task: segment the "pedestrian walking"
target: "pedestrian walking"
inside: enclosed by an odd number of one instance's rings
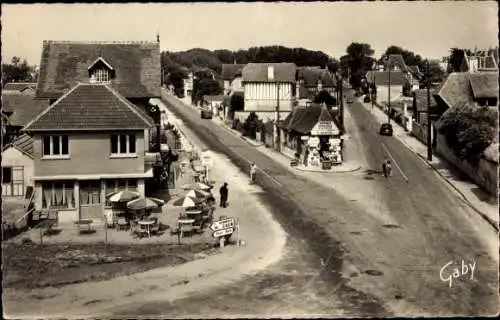
[[[255,183],[255,181],[257,170],[257,166],[252,161],[250,168],[250,182],[251,184]]]
[[[220,207],[221,207],[225,208],[227,204],[228,196],[228,183],[225,182],[221,187],[220,190]]]

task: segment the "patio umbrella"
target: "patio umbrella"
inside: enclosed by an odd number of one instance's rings
[[[158,208],[164,205],[165,203],[163,200],[155,198],[145,197],[147,198],[139,198],[131,201],[127,203],[127,208],[133,210],[139,210],[146,209],[146,210]]]
[[[194,199],[188,196],[185,196],[173,202],[173,206],[175,206],[187,208],[196,206],[200,201],[198,199]]]
[[[123,191],[119,191],[108,194],[106,197],[110,202],[128,202],[135,199],[140,197],[140,193],[134,191],[124,190]]]
[[[204,198],[210,195],[211,194],[205,191],[197,190],[192,189],[194,190],[190,190],[186,195],[187,197],[196,198]]]

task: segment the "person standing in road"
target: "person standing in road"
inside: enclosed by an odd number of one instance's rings
[[[255,177],[257,172],[257,166],[252,161],[250,169],[250,182],[252,185],[255,181]]]
[[[220,191],[220,207],[221,207],[225,208],[227,204],[228,196],[228,185],[229,184],[225,183],[221,186]]]

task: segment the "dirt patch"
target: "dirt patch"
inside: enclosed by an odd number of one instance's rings
[[[204,257],[198,253],[204,252],[206,255],[215,254],[219,251],[210,243],[178,245],[162,244],[140,245],[113,245],[106,247],[102,244],[53,244],[49,245],[27,244],[2,244],[3,254],[3,288],[28,289],[50,287],[56,287],[76,283],[105,280],[115,277],[128,275],[160,267],[176,265]]]

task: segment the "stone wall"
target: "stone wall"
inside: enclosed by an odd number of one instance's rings
[[[438,133],[437,138],[437,144],[436,153],[465,174],[477,184],[493,196],[497,196],[498,192],[498,163],[481,157],[477,166],[473,166],[466,161],[460,160],[449,147],[448,147],[444,136]]]

